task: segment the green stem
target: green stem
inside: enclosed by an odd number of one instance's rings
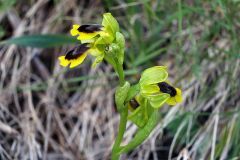
[[[150,118],[147,123],[144,127],[144,128],[138,130],[138,131],[133,139],[125,146],[121,147],[121,149],[118,154],[126,153],[132,150],[144,142],[148,137],[152,131],[156,126],[159,121],[160,115],[158,112],[157,108],[152,114],[150,117]]]
[[[124,67],[120,64],[119,63],[117,59],[115,61],[115,59],[111,57],[106,54],[105,57],[104,57],[107,62],[112,65],[115,71],[118,75],[119,78],[119,82],[120,86],[123,86],[125,82],[125,78],[123,68]]]
[[[112,160],[118,160],[120,156],[119,151],[122,140],[126,129],[127,120],[128,112],[127,107],[125,107],[124,110],[123,109],[121,113],[120,111],[120,122],[119,127],[118,134],[114,143],[112,151]]]
[[[125,82],[125,78],[123,68],[123,66],[118,63],[116,65],[116,71],[118,74],[120,86],[123,86]]]
[[[126,128],[128,112],[128,108],[123,104],[125,100],[121,101],[121,99],[124,97],[120,96],[122,97],[117,97],[117,101],[115,97],[115,101],[118,109],[118,111],[120,114],[120,122],[119,127],[118,134],[114,143],[112,150],[112,154],[111,156],[112,160],[117,160],[121,157],[120,156],[119,152],[121,143],[124,136],[124,135]],[[125,78],[122,64],[119,63],[118,59],[116,59],[110,56],[107,55],[109,54],[105,54],[105,59],[108,63],[112,65],[115,71],[116,72],[117,72],[119,79],[119,87],[123,87],[125,83]],[[126,92],[125,94],[127,94]],[[116,94],[115,95],[116,97]]]

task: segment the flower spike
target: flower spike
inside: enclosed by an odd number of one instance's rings
[[[92,67],[94,67],[105,59],[105,55],[111,52],[112,51],[114,51],[113,55],[109,56],[111,57],[110,60],[113,64],[112,65],[118,61],[118,63],[122,64],[123,62],[125,43],[123,35],[119,32],[119,27],[118,23],[115,18],[110,14],[112,13],[105,13],[103,16],[102,24],[89,24],[81,25],[75,24],[73,25],[71,31],[70,29],[70,34],[75,37],[76,36],[78,40],[80,40],[82,44],[78,47],[74,49],[69,51],[65,56],[61,56],[59,57],[60,63],[62,66],[66,67],[70,65],[70,68],[76,67],[77,65],[81,64],[89,53],[93,56],[96,57],[92,65]],[[106,49],[106,48],[110,48],[111,49]]]

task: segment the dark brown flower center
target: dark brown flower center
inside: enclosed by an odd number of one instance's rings
[[[94,24],[87,24],[85,25],[81,25],[78,29],[79,32],[89,33],[93,33],[97,31],[101,31],[102,25]]]
[[[158,84],[158,85],[160,89],[161,92],[166,93],[168,94],[172,97],[176,96],[177,92],[176,89],[167,83],[165,82],[161,82],[159,83]]]
[[[66,56],[65,54],[65,59],[70,60],[76,59],[78,58],[90,48],[88,45],[90,44],[86,43],[83,43],[85,44],[82,44],[67,52]]]

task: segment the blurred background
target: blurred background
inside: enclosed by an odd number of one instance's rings
[[[0,160],[18,159],[25,160],[105,160],[109,159],[113,142],[117,132],[119,118],[113,99],[117,78],[110,65],[104,62],[99,65],[95,69],[91,68],[92,57],[88,57],[86,62],[78,67],[73,69],[62,68],[59,64],[57,57],[64,54],[75,45],[76,41],[69,34],[72,24],[101,23],[103,13],[110,12],[118,21],[122,32],[126,39],[126,47],[124,68],[127,80],[133,83],[138,81],[142,70],[155,65],[164,65],[168,66],[170,81],[176,86],[182,89],[184,102],[174,107],[165,106],[161,108],[162,119],[148,140],[142,145],[130,153],[123,155],[121,159],[144,160],[162,160],[175,159],[194,160],[207,159],[236,160],[240,159],[240,52],[240,0],[234,0],[136,0],[102,0],[0,0],[0,143]],[[124,143],[128,142],[134,135],[137,128],[129,122],[125,136]]]

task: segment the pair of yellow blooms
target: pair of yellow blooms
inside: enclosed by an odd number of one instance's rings
[[[82,25],[82,26],[75,24],[71,30],[70,32],[72,36],[79,36],[76,38],[82,42],[82,44],[67,52],[68,53],[64,56],[60,56],[59,58],[60,64],[61,65],[65,67],[70,66],[68,67],[73,68],[79,65],[84,61],[88,54],[97,55],[101,54],[99,50],[98,52],[98,49],[93,47],[94,38],[98,35],[102,34],[106,34],[103,30],[103,26],[99,25]]]

